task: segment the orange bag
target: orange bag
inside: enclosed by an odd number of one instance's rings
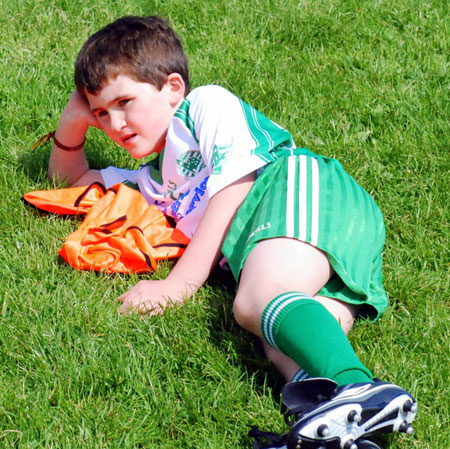
[[[107,190],[100,184],[95,183],[88,187],[35,192],[32,198],[29,193],[23,196],[25,201],[43,210],[60,213],[82,213],[89,210],[81,226],[67,238],[63,246],[58,252],[73,268],[98,271],[127,273],[134,272],[138,273],[157,270],[157,260],[180,257],[190,240],[180,231],[171,227],[167,218],[156,206],[148,205],[141,193],[123,184],[119,184]],[[48,195],[47,205],[45,203],[46,191]],[[63,204],[65,199],[68,204]]]
[[[91,208],[106,192],[105,187],[100,183],[95,182],[89,186],[76,187],[52,190],[32,191],[22,196],[22,200],[27,204],[37,208],[39,210],[58,214],[71,215],[86,214]]]

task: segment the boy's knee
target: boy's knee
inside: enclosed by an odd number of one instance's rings
[[[256,306],[252,303],[251,299],[242,294],[238,293],[235,298],[233,305],[233,311],[235,319],[240,326],[249,331],[256,334],[260,333],[259,329],[260,327],[261,314]]]
[[[234,317],[238,324],[243,327],[246,328],[246,324],[249,320],[247,306],[246,308],[245,302],[243,296],[238,293],[235,298],[233,304],[233,311]]]

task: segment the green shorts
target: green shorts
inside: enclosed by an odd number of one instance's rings
[[[336,273],[318,294],[361,306],[361,313],[374,321],[387,309],[387,296],[382,284],[382,256],[385,234],[383,217],[373,198],[346,172],[337,160],[319,156],[305,149],[297,149],[292,156],[282,156],[267,166],[255,182],[236,215],[224,243],[222,250],[229,263],[234,276],[238,279],[246,259],[255,245],[261,240],[279,237],[294,238],[310,244],[325,252],[331,265]]]

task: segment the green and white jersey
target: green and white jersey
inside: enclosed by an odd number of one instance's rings
[[[211,197],[235,181],[275,160],[282,154],[289,154],[295,147],[292,137],[287,131],[222,87],[211,85],[197,88],[189,94],[175,115],[169,127],[164,149],[158,158],[134,171],[124,170],[111,167],[101,171],[104,180],[108,187],[117,183],[127,181],[137,184],[149,204],[154,204],[167,215],[172,216],[177,223],[177,227],[189,237],[193,235]]]

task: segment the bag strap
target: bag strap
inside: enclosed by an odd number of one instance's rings
[[[254,438],[253,449],[278,448],[282,448],[286,446],[286,440],[287,434],[280,434],[272,432],[261,431],[257,426],[251,426],[251,429],[248,434],[250,437]]]

